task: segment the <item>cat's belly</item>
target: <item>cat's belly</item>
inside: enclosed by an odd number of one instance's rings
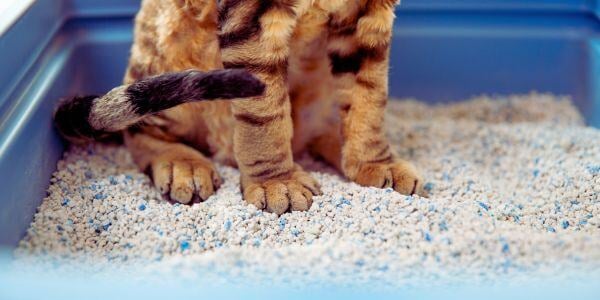
[[[292,145],[294,153],[298,153],[304,150],[313,139],[326,133],[334,127],[339,127],[337,103],[333,88],[334,82],[330,69],[330,64],[327,52],[327,28],[330,16],[328,12],[313,6],[305,12],[299,20],[291,41],[288,73],[289,85],[289,91],[292,107],[292,116],[294,124],[294,133]]]
[[[334,79],[331,73],[330,62],[327,53],[328,42],[327,40],[329,23],[332,15],[342,19],[355,14],[363,0],[303,0],[296,3],[296,13],[300,16],[290,42],[290,50],[288,74],[289,92],[292,109],[292,117],[294,125],[294,132],[292,142],[292,149],[296,154],[306,149],[312,140],[331,131],[340,131],[339,110]],[[232,154],[229,143],[224,151],[228,155]],[[211,147],[219,149],[222,145],[218,147]]]

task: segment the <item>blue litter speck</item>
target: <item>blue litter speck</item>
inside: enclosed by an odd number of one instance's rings
[[[466,190],[467,192],[471,190],[471,186],[475,183],[473,180],[468,180]]]
[[[140,211],[144,211],[146,209],[146,205],[144,204],[140,204],[138,207],[138,208]]]
[[[586,220],[581,220],[579,223],[579,225],[585,225],[589,222]]]
[[[230,230],[232,225],[232,221],[228,219],[228,220],[225,221],[224,226],[225,230],[229,231]]]
[[[56,227],[57,231],[61,232],[65,229],[60,225],[57,225]]]
[[[516,215],[515,216],[514,214],[513,219],[515,223],[520,223],[520,216]]]
[[[187,241],[183,241],[180,243],[180,247],[181,251],[185,251],[185,250],[189,249],[190,245],[191,244]]]
[[[538,169],[534,169],[532,173],[534,177],[538,177],[540,172]]]
[[[385,191],[385,193],[392,193],[394,190],[391,188],[386,188]]]
[[[557,201],[554,202],[555,206],[555,209],[560,212],[561,211],[561,207],[562,207],[560,203]]]
[[[86,170],[84,174],[86,178],[87,179],[91,179],[93,176],[93,172],[89,171],[91,170]]]
[[[299,234],[299,230],[296,228],[292,228],[291,230],[291,234],[297,237]]]
[[[427,182],[423,187],[427,192],[431,192],[433,190],[434,186],[434,184],[430,182]]]
[[[112,224],[113,223],[110,222],[103,224],[102,227],[104,231],[107,231],[110,227]]]
[[[506,243],[504,243],[502,247],[502,252],[504,253],[508,253],[509,251],[509,245]]]
[[[444,220],[439,223],[439,227],[440,231],[447,231],[448,229],[447,224],[445,220]]]
[[[125,179],[127,180],[131,180],[129,181],[133,180],[133,177],[130,175],[125,175]]]
[[[260,246],[261,242],[262,241],[258,238],[255,238],[253,242],[253,246],[257,247]]]
[[[569,226],[570,225],[568,221],[567,220],[563,220],[561,224],[563,229],[567,229]]]
[[[342,202],[342,204],[347,205],[351,205],[351,202],[347,199],[344,198]]]
[[[430,234],[427,232],[424,234],[424,238],[427,242],[431,242],[432,238]]]
[[[512,265],[512,261],[507,259],[502,265],[503,270],[506,272]]]
[[[488,211],[489,209],[489,205],[483,202],[478,202],[479,206],[481,206],[484,210]]]
[[[63,198],[63,201],[61,202],[61,206],[67,206],[70,202],[71,201],[67,198]]]
[[[115,176],[109,176],[109,180],[110,184],[115,185],[119,182],[113,177]]]
[[[378,206],[374,208],[373,211],[378,212],[382,211],[380,210],[382,209]]]
[[[99,200],[103,200],[107,198],[107,196],[102,193],[98,193],[94,195],[94,199]]]
[[[600,165],[590,165],[586,167],[586,168],[591,175],[600,175]]]
[[[199,242],[199,246],[202,248],[205,248],[206,246],[206,242],[203,240]]]
[[[280,230],[284,230],[285,226],[286,226],[287,220],[284,218],[280,218],[279,221],[279,228]]]
[[[74,224],[73,220],[72,219],[68,219],[66,223],[66,224],[70,226]]]
[[[552,232],[552,233],[556,232],[555,228],[551,227],[549,227],[548,230],[548,232]]]
[[[436,208],[435,204],[430,204],[429,208],[429,212],[432,212],[436,210]]]
[[[215,247],[217,248],[221,248],[223,246],[223,242],[222,241],[218,241],[215,243]]]

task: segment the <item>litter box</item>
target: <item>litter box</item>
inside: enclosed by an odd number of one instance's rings
[[[527,93],[533,90],[571,96],[590,126],[600,127],[600,2],[592,0],[404,0],[398,11],[391,56],[390,95],[396,98],[414,98],[429,102],[450,102],[482,94],[512,94]],[[10,252],[23,236],[37,207],[45,195],[49,180],[64,149],[64,145],[52,126],[51,115],[56,102],[60,97],[81,93],[103,93],[122,81],[132,39],[133,18],[139,6],[139,0],[19,0],[3,12],[0,20],[0,247]]]

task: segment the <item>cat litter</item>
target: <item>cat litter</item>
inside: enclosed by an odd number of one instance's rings
[[[322,185],[324,195],[316,197],[310,211],[277,215],[260,211],[242,201],[237,170],[229,167],[217,166],[225,182],[217,193],[205,202],[189,206],[165,202],[147,176],[138,171],[126,149],[119,146],[93,145],[84,148],[72,147],[58,164],[45,198],[24,238],[14,253],[19,267],[34,265],[45,269],[86,272],[96,275],[115,270],[130,271],[137,278],[174,278],[193,281],[210,278],[225,280],[251,278],[252,282],[305,284],[331,282],[350,285],[369,282],[389,287],[440,283],[514,280],[548,277],[585,276],[599,272],[600,261],[600,131],[583,125],[582,118],[568,98],[533,93],[529,95],[491,98],[483,97],[455,104],[433,106],[410,100],[390,102],[386,122],[391,143],[400,156],[413,162],[423,173],[428,197],[400,195],[389,189],[366,188],[347,181],[331,168],[306,156],[299,160]]]

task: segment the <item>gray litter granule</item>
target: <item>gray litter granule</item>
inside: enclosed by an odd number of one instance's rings
[[[343,284],[377,282],[383,286],[404,286],[426,282],[447,282],[527,278],[534,274],[558,277],[572,269],[578,275],[594,273],[600,265],[600,130],[583,126],[582,118],[568,99],[536,93],[495,99],[483,97],[460,103],[432,106],[413,101],[390,102],[386,122],[391,142],[400,156],[415,163],[426,179],[429,198],[399,195],[391,190],[361,187],[345,180],[328,167],[304,155],[300,160],[323,186],[324,195],[315,198],[311,210],[278,216],[260,211],[242,201],[236,169],[218,166],[225,183],[208,201],[190,206],[166,203],[148,178],[137,169],[125,147],[100,145],[70,149],[59,163],[45,198],[26,235],[16,251],[17,263],[57,267],[67,270],[95,270],[134,269],[136,276],[160,277],[170,275],[191,280],[210,277],[249,278],[257,282],[307,283],[328,281]]]

